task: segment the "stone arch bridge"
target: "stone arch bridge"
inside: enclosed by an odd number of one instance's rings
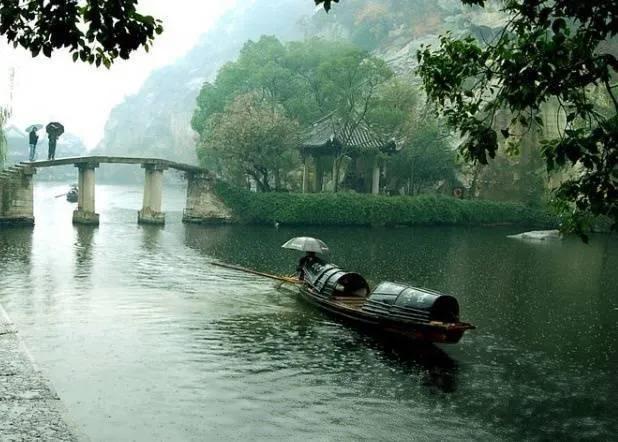
[[[37,169],[56,166],[73,165],[77,168],[79,193],[78,206],[73,213],[73,223],[98,225],[100,217],[95,208],[95,170],[102,164],[129,164],[140,165],[145,171],[145,177],[142,209],[138,211],[137,223],[158,224],[165,224],[165,214],[161,211],[163,176],[164,170],[173,169],[183,172],[187,182],[187,193],[186,204],[183,214],[183,222],[198,223],[215,223],[228,222],[231,218],[231,213],[224,203],[213,193],[214,175],[206,169],[195,166],[162,159],[107,156],[89,156],[64,158],[46,161],[24,162],[8,168],[0,172],[0,223],[34,225],[33,204],[33,180]]]

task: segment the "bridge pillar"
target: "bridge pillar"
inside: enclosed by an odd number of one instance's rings
[[[166,168],[165,166],[150,164],[143,164],[142,166],[145,170],[145,177],[143,199],[143,206],[142,210],[138,211],[138,223],[143,224],[165,224],[165,215],[161,210],[163,179],[163,172]]]
[[[0,171],[0,224],[30,225],[34,225],[33,206],[33,176],[37,171],[33,168],[28,166],[18,165],[2,171]]]
[[[186,176],[188,181],[187,186],[187,194],[186,207],[183,213],[183,222],[188,223],[220,224],[230,222],[232,218],[231,210],[218,198],[213,191],[214,179],[205,174],[188,172]]]
[[[78,169],[78,188],[79,192],[78,199],[78,208],[73,213],[73,223],[82,224],[99,225],[99,214],[95,213],[95,170],[100,164],[93,162],[74,164]]]

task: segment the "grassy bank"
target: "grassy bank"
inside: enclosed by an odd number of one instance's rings
[[[337,225],[356,226],[379,225],[469,225],[518,224],[537,227],[554,227],[557,221],[545,211],[524,206],[520,204],[474,200],[461,200],[440,196],[393,197],[346,193],[299,194],[295,193],[255,193],[232,187],[224,183],[217,183],[215,190],[233,212],[239,222],[257,224],[268,224],[277,221],[283,224],[300,225]]]

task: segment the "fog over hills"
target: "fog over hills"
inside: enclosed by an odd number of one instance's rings
[[[203,83],[214,78],[219,68],[226,62],[234,59],[247,39],[256,38],[265,33],[274,34],[283,39],[303,38],[299,19],[312,13],[314,9],[311,3],[295,0],[244,1],[241,6],[226,15],[209,31],[202,36],[196,47],[176,63],[153,72],[136,95],[131,96],[113,109],[106,124],[104,138],[92,154],[108,154],[163,157],[190,163],[196,162],[195,147],[195,134],[189,125],[195,105],[195,100]]]

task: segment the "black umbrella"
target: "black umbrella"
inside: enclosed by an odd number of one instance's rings
[[[50,136],[54,136],[58,137],[64,133],[64,127],[61,123],[57,122],[50,122],[46,127],[46,131]]]

